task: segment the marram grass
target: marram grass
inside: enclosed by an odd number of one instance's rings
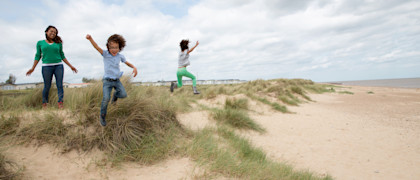
[[[0,138],[7,136],[16,138],[17,142],[42,144],[46,143],[54,145],[64,152],[75,150],[88,151],[94,148],[102,149],[109,156],[108,160],[117,163],[127,161],[133,161],[145,164],[151,164],[173,156],[189,156],[205,167],[210,178],[220,175],[227,177],[243,179],[330,179],[330,177],[320,178],[308,172],[295,171],[291,166],[271,161],[261,149],[255,147],[247,140],[235,134],[235,129],[254,130],[258,132],[266,131],[248,115],[248,98],[228,98],[225,102],[223,109],[206,109],[212,112],[213,117],[219,121],[217,129],[206,129],[196,132],[192,132],[181,125],[176,117],[177,113],[191,111],[194,103],[201,99],[212,99],[221,94],[227,95],[244,94],[251,99],[262,102],[281,112],[288,112],[286,105],[295,105],[310,100],[307,92],[318,93],[335,91],[334,87],[315,84],[308,80],[289,80],[285,79],[271,80],[257,80],[239,84],[227,85],[208,85],[198,86],[201,95],[193,95],[191,86],[186,86],[177,89],[171,94],[168,87],[155,87],[133,86],[128,78],[124,78],[122,82],[127,91],[128,97],[108,106],[107,126],[102,128],[99,124],[99,113],[102,96],[102,82],[93,83],[88,88],[70,89],[65,89],[64,104],[66,110],[57,110],[57,91],[53,87],[50,92],[50,102],[47,110],[41,110],[42,89],[27,90],[13,97],[0,94],[0,110],[7,113],[0,116]],[[27,123],[23,116],[14,113],[23,111],[34,111],[31,123]]]
[[[206,128],[201,131],[196,133],[188,150],[191,157],[199,163],[199,165],[211,170],[212,174],[205,176],[209,176],[213,178],[224,177],[242,179],[266,179],[270,180],[285,179],[303,179],[301,180],[322,179],[327,180],[332,179],[330,176],[320,177],[309,172],[294,170],[292,166],[282,163],[275,162],[268,159],[262,150],[251,145],[248,140],[235,134],[234,131],[222,126],[216,129],[210,128]]]

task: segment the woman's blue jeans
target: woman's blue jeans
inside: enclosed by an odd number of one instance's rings
[[[64,94],[63,89],[63,84],[64,68],[62,64],[61,65],[47,66],[42,66],[42,72],[44,83],[44,88],[42,94],[43,95],[42,99],[42,103],[48,103],[49,91],[51,87],[52,79],[53,74],[55,76],[57,89],[58,95],[58,102],[63,102],[63,98]]]
[[[123,98],[127,97],[127,94],[124,87],[119,79],[114,80],[112,79],[104,78],[103,81],[103,97],[101,105],[101,112],[100,110],[101,115],[105,115],[107,114],[107,110],[108,104],[111,98],[111,92],[114,87],[115,89],[114,96],[117,98]]]

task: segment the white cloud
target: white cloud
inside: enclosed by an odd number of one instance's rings
[[[91,34],[97,43],[104,49],[107,38],[114,33],[122,34],[127,39],[127,46],[122,52],[128,60],[137,66],[140,73],[133,81],[175,80],[179,43],[181,39],[190,39],[191,47],[198,39],[201,45],[190,55],[191,65],[188,69],[198,75],[199,79],[212,79],[235,78],[243,79],[272,78],[305,78],[320,81],[352,79],[351,75],[357,73],[357,78],[367,79],[371,78],[371,71],[376,69],[384,78],[400,77],[405,75],[420,76],[418,72],[419,64],[414,62],[419,59],[420,25],[420,1],[385,1],[309,0],[294,1],[262,0],[197,1],[175,0],[144,1],[128,0],[124,1],[114,0],[88,0],[58,1],[46,0],[36,6],[22,8],[28,11],[24,15],[14,20],[0,18],[0,33],[4,36],[0,46],[2,50],[0,57],[0,81],[5,81],[10,73],[16,74],[18,83],[26,82],[41,81],[40,64],[31,77],[25,77],[25,73],[32,65],[35,52],[35,45],[38,40],[44,39],[44,30],[50,24],[55,25],[64,41],[64,51],[69,61],[80,70],[78,74],[70,74],[70,69],[66,67],[65,82],[80,82],[82,77],[99,78],[103,75],[103,67],[102,58],[84,37],[87,33]],[[184,16],[173,16],[155,4],[190,5]],[[122,70],[127,73],[132,70],[121,63]],[[388,75],[385,71],[393,69]],[[177,15],[184,13],[170,12]]]

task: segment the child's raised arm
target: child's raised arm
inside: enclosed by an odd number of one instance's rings
[[[192,52],[199,44],[199,41],[197,41],[195,46],[192,48],[187,52],[188,54]]]
[[[132,76],[136,77],[137,75],[137,68],[132,64],[127,61],[126,60],[125,64],[130,67],[134,69],[133,70],[132,74],[135,74]]]
[[[103,51],[97,44],[93,39],[91,36],[92,35],[87,34],[86,37],[86,39],[88,39],[97,51],[102,55],[103,53]]]

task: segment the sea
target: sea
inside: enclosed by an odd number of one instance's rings
[[[407,88],[420,88],[420,78],[401,78],[399,79],[387,79],[367,80],[361,80],[347,81],[343,81],[323,82],[326,83],[342,85],[349,85],[362,86],[381,87],[388,87]]]

